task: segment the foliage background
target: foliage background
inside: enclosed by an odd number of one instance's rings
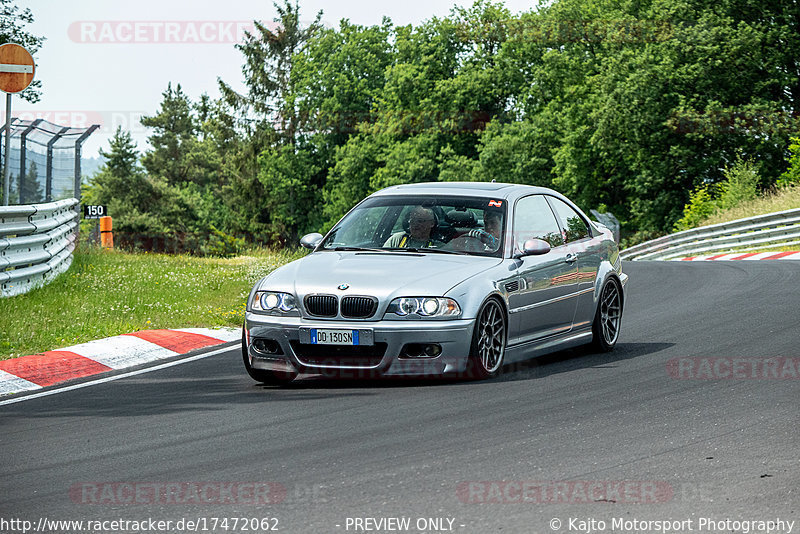
[[[114,207],[116,229],[127,247],[223,255],[235,253],[245,241],[284,247],[308,231],[325,231],[358,200],[378,189],[395,184],[426,181],[493,180],[551,187],[571,197],[585,210],[602,206],[619,217],[628,243],[670,231],[709,209],[708,200],[724,204],[738,194],[798,181],[797,139],[800,89],[800,4],[788,0],[765,3],[749,0],[554,0],[514,16],[499,2],[479,0],[468,8],[454,7],[448,17],[430,19],[417,26],[395,26],[388,18],[376,26],[360,26],[343,19],[336,28],[322,27],[319,13],[311,24],[301,25],[300,5],[287,2],[277,6],[278,31],[261,26],[240,45],[245,92],[238,93],[220,79],[220,98],[191,101],[177,82],[168,84],[159,110],[142,121],[153,130],[146,153],[139,155],[125,132],[119,131],[106,153],[108,163],[86,188],[87,199]]]

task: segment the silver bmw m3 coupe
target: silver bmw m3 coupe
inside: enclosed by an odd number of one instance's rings
[[[506,364],[585,343],[593,343],[598,351],[610,351],[619,339],[627,276],[623,273],[618,248],[609,229],[591,220],[567,198],[550,189],[512,184],[444,182],[393,186],[371,195],[352,208],[325,236],[317,233],[304,236],[300,243],[313,252],[270,273],[256,284],[248,297],[242,343],[245,369],[254,380],[279,385],[304,374],[353,377],[408,377],[463,376],[481,379],[496,376]]]

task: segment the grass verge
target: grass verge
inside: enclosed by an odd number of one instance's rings
[[[245,301],[254,282],[281,265],[305,254],[300,250],[276,252],[255,250],[245,255],[229,259],[106,251],[92,247],[81,247],[76,251],[70,269],[45,286],[22,295],[0,299],[0,360],[64,347],[96,339],[147,329],[192,327],[241,326],[244,316]]]
[[[800,208],[800,186],[787,187],[770,192],[751,200],[745,201],[734,207],[721,211],[710,216],[702,221],[698,226],[706,226],[750,217],[793,209]]]

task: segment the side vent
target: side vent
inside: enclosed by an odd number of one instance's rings
[[[505,284],[505,290],[509,293],[515,292],[519,290],[519,281],[514,281]]]

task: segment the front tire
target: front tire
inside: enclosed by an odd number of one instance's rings
[[[288,373],[256,369],[251,366],[245,332],[243,326],[242,333],[242,351],[244,366],[249,376],[256,381],[268,385],[284,385],[293,381],[297,377],[296,373]]]
[[[479,311],[474,328],[470,353],[467,366],[467,377],[480,380],[495,377],[502,372],[506,342],[506,316],[500,303],[492,297],[484,303]]]
[[[609,278],[602,288],[592,328],[593,336],[593,346],[602,352],[608,352],[612,350],[616,344],[620,333],[622,310],[622,298],[619,285],[614,278]]]

